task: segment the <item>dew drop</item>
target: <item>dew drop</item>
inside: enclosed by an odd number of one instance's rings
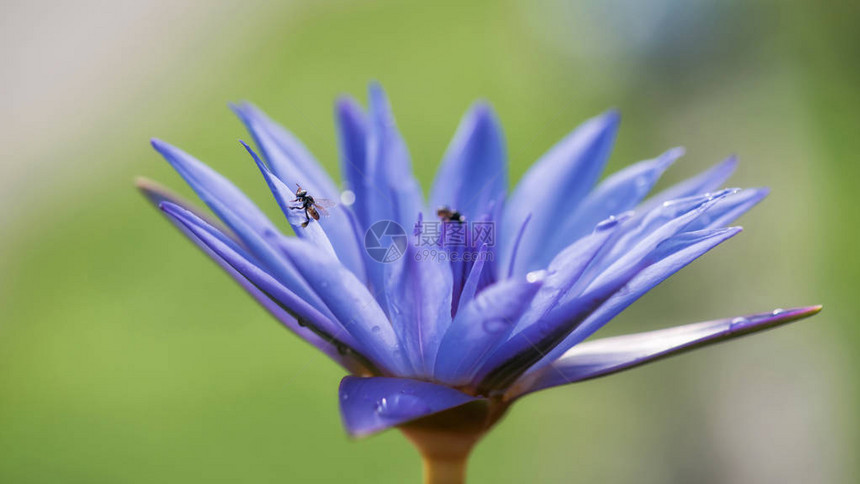
[[[372,327],[371,330],[374,333],[378,333],[381,331],[381,327],[377,325]]]
[[[340,200],[343,205],[348,206],[352,206],[355,201],[356,197],[354,192],[350,190],[344,190],[340,195]]]
[[[381,398],[375,405],[375,411],[380,417],[394,420],[419,416],[430,412],[430,408],[421,398],[408,394],[399,393],[390,396]]]
[[[736,317],[731,321],[729,329],[733,329],[738,326],[748,323],[750,323],[748,319],[744,317]]]
[[[611,215],[611,216],[597,224],[594,231],[602,231],[610,229],[618,224],[619,220],[615,215]]]
[[[773,310],[771,314],[774,316],[776,316],[781,314],[786,311],[785,310],[781,308],[777,308]]]
[[[527,273],[526,278],[527,282],[532,283],[538,282],[544,280],[547,276],[547,270],[537,270],[539,271],[534,271]]]

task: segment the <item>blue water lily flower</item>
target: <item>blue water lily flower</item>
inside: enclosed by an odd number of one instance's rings
[[[262,155],[245,145],[296,236],[287,236],[232,183],[190,155],[160,140],[151,142],[218,218],[213,218],[152,182],[142,180],[138,185],[171,221],[284,325],[349,371],[339,386],[343,425],[351,436],[364,436],[399,426],[424,455],[429,479],[443,482],[460,480],[468,451],[517,398],[539,390],[608,375],[692,349],[787,323],[816,313],[820,306],[781,310],[611,338],[586,340],[643,294],[686,265],[742,230],[729,224],[764,198],[768,190],[721,188],[737,164],[732,157],[697,176],[649,196],[660,175],[684,152],[679,147],[600,179],[618,129],[619,115],[611,111],[584,122],[543,156],[509,194],[504,135],[490,106],[479,102],[466,113],[446,153],[427,202],[412,172],[409,154],[383,90],[375,84],[370,87],[368,110],[349,98],[338,100],[336,114],[343,182],[339,187],[298,139],[249,103],[233,106]]]

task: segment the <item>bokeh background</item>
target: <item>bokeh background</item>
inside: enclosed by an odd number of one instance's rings
[[[152,135],[180,145],[234,180],[275,217],[277,208],[237,139],[248,137],[226,107],[227,101],[252,100],[299,135],[331,172],[338,172],[331,102],[342,92],[363,97],[367,81],[378,78],[387,89],[425,189],[462,113],[476,97],[492,101],[505,125],[513,181],[547,148],[585,118],[615,106],[624,114],[612,171],[680,144],[689,149],[662,182],[678,181],[735,152],[743,162],[731,183],[741,186],[769,185],[773,195],[740,221],[746,231],[658,287],[598,335],[609,335],[798,305],[824,303],[825,311],[814,319],[607,378],[544,392],[523,400],[476,450],[469,471],[472,482],[764,483],[857,482],[860,346],[857,184],[860,173],[860,13],[856,2],[721,1],[469,2],[331,1],[321,2],[95,1],[58,2],[5,0],[0,7],[0,482],[139,483],[164,482],[416,482],[420,458],[396,431],[353,443],[342,432],[335,397],[341,370],[285,331],[143,201],[132,185],[135,175],[145,175],[190,193],[147,144]]]

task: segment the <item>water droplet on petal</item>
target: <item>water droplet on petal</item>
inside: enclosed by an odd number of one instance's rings
[[[748,319],[744,317],[736,317],[731,321],[729,330],[736,328],[735,327],[749,323]]]
[[[351,206],[355,201],[356,197],[354,192],[350,190],[344,190],[340,195],[340,200],[343,205],[347,206]]]
[[[616,226],[619,222],[619,218],[612,214],[611,216],[597,224],[594,231],[604,231]]]
[[[781,308],[777,308],[773,310],[771,314],[774,316],[776,316],[784,312],[785,312],[785,310]]]
[[[377,325],[372,327],[371,330],[374,333],[378,333],[381,331],[381,327]]]
[[[375,411],[380,417],[394,420],[419,416],[430,412],[430,408],[421,398],[408,394],[398,393],[388,397],[384,397],[377,401],[375,407]]]
[[[526,278],[527,282],[532,283],[538,282],[544,280],[547,276],[547,270],[537,270],[539,271],[534,271],[527,273]]]

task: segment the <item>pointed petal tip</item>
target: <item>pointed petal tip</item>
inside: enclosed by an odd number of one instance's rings
[[[815,305],[797,308],[794,310],[799,317],[805,317],[814,315],[822,311],[823,305],[819,304]]]
[[[611,108],[598,116],[598,119],[602,120],[606,125],[615,128],[620,124],[621,119],[621,115],[620,111],[616,108]]]
[[[134,177],[134,184],[137,189],[144,191],[152,191],[160,188],[160,184],[146,177],[140,176]]]
[[[478,99],[471,104],[470,110],[477,116],[484,118],[495,119],[495,111],[492,105],[488,100],[484,99]]]
[[[686,154],[686,150],[683,146],[679,146],[668,149],[662,156],[666,163],[670,164],[679,158]]]
[[[372,80],[368,82],[367,90],[369,98],[371,99],[377,98],[386,99],[386,93],[381,83],[377,80]]]
[[[779,308],[769,312],[734,318],[731,322],[730,332],[733,333],[741,334],[792,322],[812,316],[820,312],[824,306],[821,305],[815,305],[786,309]]]

